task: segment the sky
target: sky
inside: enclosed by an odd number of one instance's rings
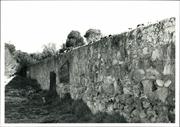
[[[136,28],[137,24],[141,24],[142,23],[146,24],[149,22],[154,23],[160,20],[172,17],[177,17],[179,13],[179,1],[158,1],[160,2],[152,1],[1,1],[1,43],[9,42],[15,45],[17,50],[19,50],[30,53],[37,52],[41,52],[43,44],[52,43],[56,43],[58,49],[64,42],[65,44],[67,36],[71,30],[77,30],[81,33],[82,37],[88,29],[92,28],[96,29],[100,29],[103,35],[115,34],[119,34],[123,32],[128,31],[128,28]]]

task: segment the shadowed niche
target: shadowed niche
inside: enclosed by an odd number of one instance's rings
[[[69,75],[69,62],[67,61],[60,67],[59,72],[59,79],[60,83],[69,83],[70,80]]]
[[[49,93],[52,95],[57,95],[56,88],[56,74],[53,70],[51,73],[50,71],[50,86]]]

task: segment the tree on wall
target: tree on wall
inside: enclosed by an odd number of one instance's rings
[[[42,53],[31,53],[30,55],[32,58],[33,59],[37,62],[42,60],[43,58]]]
[[[101,39],[102,35],[101,31],[98,29],[90,29],[88,30],[87,30],[84,36],[85,37],[87,42],[90,43],[97,41]]]
[[[45,45],[43,45],[43,50],[42,54],[44,58],[52,56],[56,54],[56,44],[54,43],[49,43]]]
[[[59,53],[64,53],[64,52],[67,48],[65,43],[64,42],[61,46],[61,48],[56,52]]]
[[[72,30],[68,35],[67,38],[66,43],[66,47],[75,47],[79,46],[84,45],[84,40],[82,36],[81,37],[80,32]]]
[[[26,72],[27,66],[28,66],[36,62],[28,53],[20,51],[21,50],[17,50],[14,52],[14,56],[17,61],[20,65],[20,66],[17,71],[16,74],[23,76],[26,76]]]

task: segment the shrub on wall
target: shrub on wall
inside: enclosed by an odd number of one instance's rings
[[[84,36],[85,37],[87,42],[90,43],[97,41],[101,39],[102,35],[101,31],[98,29],[90,29],[88,30],[87,30]]]
[[[84,45],[84,40],[82,36],[81,37],[80,32],[72,30],[68,35],[67,38],[66,43],[66,47],[75,47],[79,46]]]

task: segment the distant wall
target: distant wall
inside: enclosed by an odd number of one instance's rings
[[[5,75],[7,78],[13,76],[11,75],[15,74],[19,66],[19,65],[15,59],[10,51],[6,46],[5,49]]]
[[[50,71],[54,71],[58,77],[56,77],[57,83],[56,90],[59,96],[63,97],[64,93],[70,92],[72,99],[83,99],[89,107],[93,113],[101,111],[110,113],[114,112],[118,112],[125,116],[129,122],[174,122],[173,120],[175,112],[175,18],[170,18],[146,27],[141,27],[134,30],[102,39],[99,41],[89,45],[83,46],[66,53],[48,59],[38,64],[34,65],[29,68],[30,77],[38,80],[41,85],[42,89],[49,89],[50,80],[49,82]]]

